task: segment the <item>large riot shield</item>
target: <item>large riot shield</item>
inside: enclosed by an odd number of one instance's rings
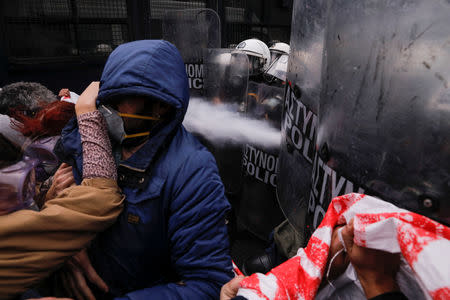
[[[172,43],[178,48],[185,63],[186,72],[188,76],[190,91],[192,96],[203,96],[203,90],[204,70],[203,59],[204,49],[211,48],[220,48],[221,44],[220,25],[220,20],[216,12],[210,9],[189,9],[185,10],[170,10],[166,12],[163,18],[163,39]]]
[[[298,0],[294,2],[290,42],[291,48],[288,64],[288,70],[282,120],[282,141],[280,150],[278,183],[277,192],[281,208],[291,224],[299,234],[303,235],[311,182],[312,165],[314,154],[314,146],[318,119],[317,115],[321,85],[322,56],[325,37],[325,32],[327,1],[323,0]]]
[[[204,54],[205,60],[205,95],[208,101],[217,104],[226,104],[237,105],[237,112],[245,101],[247,92],[249,72],[248,67],[248,58],[245,53],[231,49],[206,49]],[[241,113],[243,110],[241,107]]]
[[[237,219],[240,225],[261,239],[267,240],[271,231],[284,220],[284,216],[279,206],[276,195],[279,143],[274,144],[268,140],[263,140],[257,145],[245,143],[242,160],[243,177],[242,190],[240,194],[239,209],[237,213]],[[248,118],[261,120],[280,130],[282,107],[283,103],[284,89],[279,87],[272,86],[262,83],[258,85],[255,97],[257,101],[251,105],[247,105],[246,110],[246,115]]]
[[[230,110],[238,114],[243,114],[243,110],[247,93],[248,79],[248,58],[246,54],[241,52],[230,49],[207,49],[205,52],[205,94],[207,101],[216,105],[223,105],[225,109]],[[206,144],[215,157],[223,183],[227,193],[231,198],[239,193],[242,183],[242,171],[241,167],[242,151],[242,145],[230,142],[224,142],[216,143],[207,140],[208,137],[204,137]]]
[[[446,224],[450,223],[449,186],[450,146],[449,136],[450,128],[450,2],[438,0],[404,0],[359,1],[333,0],[330,8],[326,41],[327,70],[323,77],[324,92],[320,102],[320,112],[317,144],[318,154],[315,160],[312,191],[307,223],[314,229],[318,226],[331,199],[337,195],[359,190],[380,197],[397,205],[436,219]]]

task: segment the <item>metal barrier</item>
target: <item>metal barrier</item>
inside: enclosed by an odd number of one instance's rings
[[[162,39],[162,17],[167,10],[205,8],[213,9],[218,13],[222,24],[222,47],[228,47],[250,37],[257,37],[266,42],[273,39],[289,41],[290,20],[277,16],[287,24],[272,24],[271,10],[274,5],[284,11],[284,15],[289,15],[289,9],[281,7],[285,1],[217,0],[197,0],[193,1],[183,0],[147,0],[143,1],[125,0],[15,0],[13,1],[0,1],[0,65],[7,65],[6,70],[0,70],[0,85],[19,80],[33,80],[48,83],[51,79],[41,79],[43,66],[61,71],[69,65],[70,70],[75,63],[75,69],[92,68],[92,78],[96,78],[109,53],[122,43],[140,39]],[[75,79],[76,74],[69,74]]]
[[[4,46],[6,54],[12,59],[31,58],[72,57],[83,55],[108,55],[115,46],[130,40],[126,0],[95,1],[83,0],[56,0],[50,1],[38,0],[18,1],[8,1],[3,3],[2,11],[3,23],[1,28],[5,28],[5,35]]]

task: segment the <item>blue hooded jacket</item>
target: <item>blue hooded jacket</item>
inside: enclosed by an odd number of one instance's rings
[[[104,104],[112,97],[124,95],[140,95],[158,99],[171,105],[176,111],[173,119],[151,136],[144,146],[125,161],[121,161],[118,170],[118,182],[126,197],[125,207],[115,224],[96,238],[88,251],[94,268],[108,285],[112,295],[118,299],[218,299],[221,286],[232,278],[232,271],[225,217],[229,207],[213,156],[181,125],[189,102],[188,82],[183,62],[177,49],[169,42],[157,40],[142,40],[121,45],[111,53],[103,72],[97,101]],[[81,145],[75,120],[63,130],[61,142],[62,156],[74,163],[74,176],[80,183],[82,166]]]

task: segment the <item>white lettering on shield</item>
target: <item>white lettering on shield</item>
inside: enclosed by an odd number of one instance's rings
[[[243,162],[244,172],[262,182],[270,185],[276,188],[277,180],[278,156],[268,153],[253,146],[246,144],[244,150]]]
[[[187,76],[188,76],[189,88],[198,90],[203,89],[203,64],[185,64],[185,68]]]
[[[308,162],[312,163],[314,152],[314,148],[316,129],[318,122],[318,117],[299,100],[295,98],[293,91],[288,85],[285,101],[285,112],[283,126],[286,136],[295,149],[299,151]]]
[[[313,226],[312,231],[317,228],[325,215],[329,204],[334,197],[353,192],[364,193],[364,189],[356,187],[353,182],[340,175],[326,164],[322,160],[315,149],[316,135],[318,123],[318,119],[316,115],[303,104],[300,100],[296,98],[290,86],[288,86],[285,101],[283,127],[286,136],[289,141],[294,147],[307,161],[313,165],[311,188],[310,196],[308,206],[309,223]]]
[[[314,159],[312,177],[312,184],[308,208],[308,214],[313,216],[312,221],[313,230],[315,230],[320,224],[328,208],[328,206],[332,199],[338,196],[354,192],[360,193],[364,193],[364,189],[360,187],[356,187],[353,182],[342,176],[328,166],[322,160],[316,151]]]

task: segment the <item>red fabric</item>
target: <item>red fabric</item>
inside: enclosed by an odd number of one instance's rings
[[[41,110],[33,117],[29,117],[18,111],[13,111],[13,117],[20,122],[14,124],[23,135],[29,137],[38,137],[59,135],[66,124],[75,114],[75,104],[63,101],[55,101],[43,106]]]
[[[236,277],[237,276],[244,276],[244,274],[242,272],[237,266],[234,262],[232,259],[232,261],[233,271]]]

